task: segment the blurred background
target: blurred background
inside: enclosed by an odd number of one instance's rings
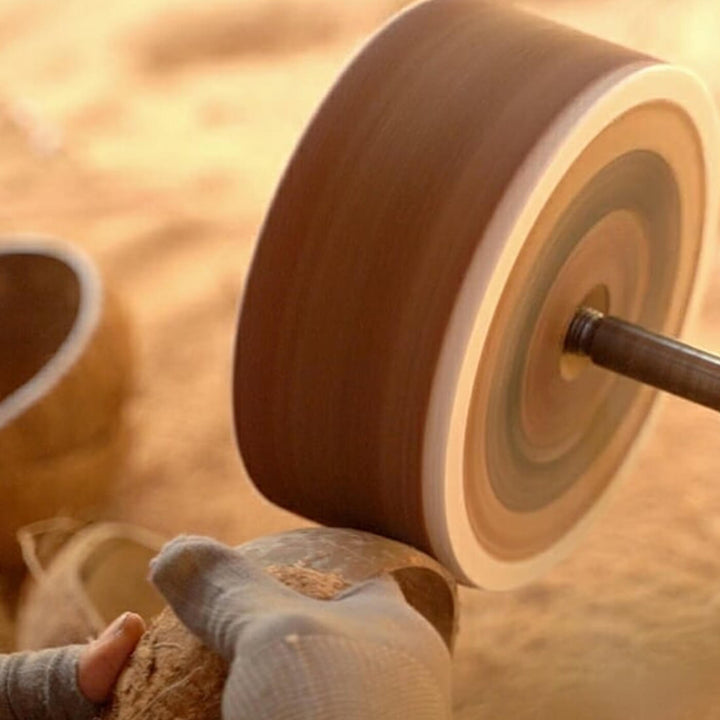
[[[103,516],[139,524],[168,535],[186,532],[209,534],[231,543],[301,524],[298,520],[266,504],[248,484],[234,445],[230,392],[232,348],[238,300],[256,234],[282,169],[312,112],[362,38],[406,3],[394,0],[130,0],[0,0],[0,231],[60,236],[86,250],[99,263],[131,322],[134,346],[133,393],[126,413],[132,448]],[[508,595],[463,591],[460,644],[456,660],[456,715],[461,718],[720,718],[720,509],[720,423],[711,412],[668,399],[635,462],[632,481],[576,554],[540,582]],[[720,95],[720,5],[714,0],[535,0],[524,7],[589,32],[692,67]],[[714,266],[696,339],[707,348],[720,348],[720,291]],[[0,619],[0,650],[10,648],[10,627]]]

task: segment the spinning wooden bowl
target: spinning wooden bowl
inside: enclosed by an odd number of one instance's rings
[[[708,242],[717,227],[718,133],[713,103],[698,80],[684,70],[513,9],[474,0],[428,0],[400,14],[368,43],[344,72],[310,124],[282,180],[262,230],[246,285],[237,336],[234,396],[238,442],[250,476],[262,492],[277,504],[325,524],[358,527],[405,541],[433,554],[464,583],[502,589],[530,580],[566,553],[605,501],[649,417],[656,391],[592,365],[582,354],[622,372],[712,405],[720,395],[716,360],[642,332],[636,325],[674,336],[682,332],[694,306]],[[622,333],[600,314],[606,312],[627,322]],[[712,383],[697,369],[704,361],[715,374]],[[656,362],[664,342],[670,350],[662,365]]]
[[[118,469],[123,452],[121,409],[127,393],[130,364],[127,330],[120,313],[103,287],[96,267],[81,254],[67,246],[48,241],[0,239],[0,494],[0,567],[20,565],[21,557],[15,534],[19,527],[63,512],[81,517],[93,513]]]

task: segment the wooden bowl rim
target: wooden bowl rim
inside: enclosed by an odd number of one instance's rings
[[[66,266],[75,276],[79,289],[79,306],[70,331],[51,357],[33,377],[0,401],[0,430],[12,422],[44,397],[66,375],[81,356],[99,324],[103,297],[103,287],[97,267],[86,254],[68,243],[47,237],[17,235],[0,238],[0,257],[10,255],[35,255],[55,260]]]

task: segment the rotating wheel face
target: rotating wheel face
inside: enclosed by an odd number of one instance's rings
[[[630,110],[604,130],[576,160],[549,199],[521,249],[493,315],[477,370],[465,436],[464,487],[468,512],[476,538],[494,557],[513,560],[531,557],[557,542],[598,499],[618,470],[650,408],[654,392],[595,367],[568,368],[562,344],[575,309],[585,304],[672,335],[680,331],[698,264],[703,219],[701,211],[703,192],[702,157],[694,129],[677,109],[665,103],[649,103]],[[648,141],[643,135],[653,123],[660,131]]]
[[[266,496],[284,507],[328,524],[351,526],[391,536],[430,551],[466,583],[506,588],[535,576],[565,552],[604,499],[651,408],[653,393],[562,356],[563,339],[575,310],[583,303],[673,335],[682,328],[702,261],[703,241],[715,218],[715,122],[711,103],[692,76],[634,53],[508,9],[467,0],[429,0],[396,17],[353,61],[318,112],[291,162],[265,222],[247,282],[238,331],[234,406],[240,448],[252,480]]]

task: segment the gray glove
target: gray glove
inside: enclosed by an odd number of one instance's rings
[[[77,679],[78,657],[85,646],[76,645],[55,649],[0,656],[0,720],[91,720],[96,714],[98,707],[85,698],[78,688]]]
[[[438,720],[450,717],[451,676],[449,651],[431,624],[407,604],[395,582],[387,576],[354,587],[329,602],[311,599],[288,588],[235,551],[208,538],[180,537],[167,544],[151,565],[151,578],[187,627],[231,664],[223,698],[223,720]]]
[[[89,720],[97,715],[100,704],[108,698],[118,676],[145,629],[143,619],[135,613],[126,612],[110,624],[98,638],[87,644],[0,656],[0,720]]]

